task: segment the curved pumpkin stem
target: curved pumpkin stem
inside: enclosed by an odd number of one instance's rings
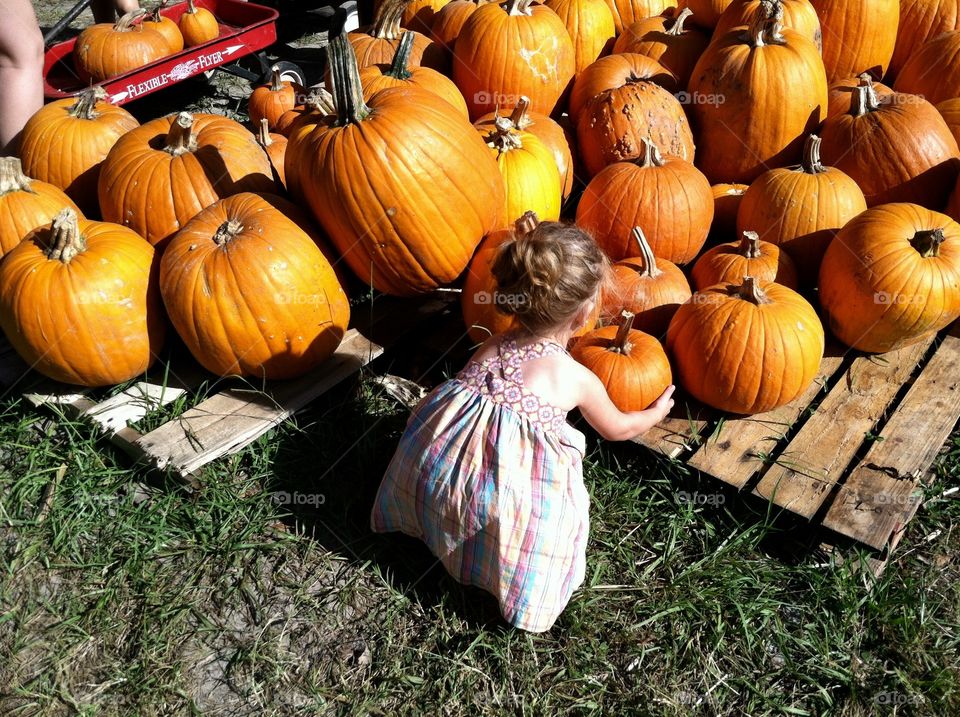
[[[753,47],[762,47],[767,45],[776,44],[780,45],[785,44],[785,39],[782,34],[784,10],[781,0],[762,0],[756,11],[744,39]]]
[[[273,92],[279,92],[283,90],[285,86],[279,68],[275,67],[272,68],[271,79],[269,86],[269,89]]]
[[[189,14],[196,14],[197,10],[194,0],[187,0],[188,7],[186,11]]]
[[[508,14],[514,16],[531,14],[530,7],[534,0],[509,0],[504,7]]]
[[[684,31],[685,21],[693,15],[693,12],[688,6],[680,12],[674,20],[672,26],[664,33],[671,36],[680,36]]]
[[[654,278],[663,273],[657,266],[655,256],[640,227],[633,227],[631,234],[633,240],[638,246],[639,252],[638,256],[642,259],[643,267],[639,273],[644,277]]]
[[[641,138],[644,148],[644,153],[637,163],[640,166],[644,168],[655,167],[662,167],[665,163],[659,149],[651,139],[647,138]]]
[[[222,246],[234,239],[243,231],[244,227],[238,221],[231,219],[221,225],[218,228],[213,237],[213,241],[219,246]]]
[[[377,39],[395,40],[400,37],[401,31],[400,25],[405,5],[405,0],[385,0],[378,10],[368,34]]]
[[[814,133],[807,137],[803,151],[802,168],[805,173],[812,174],[824,173],[826,169],[821,161],[820,150],[822,139]]]
[[[328,115],[332,114],[336,114],[336,107],[333,95],[324,88],[313,88],[305,100],[305,108],[312,111],[321,112]]]
[[[516,234],[521,237],[525,236],[533,232],[540,223],[537,215],[534,211],[528,210],[519,218],[515,221],[514,225]]]
[[[911,245],[920,253],[923,258],[934,258],[940,256],[940,248],[945,239],[944,230],[941,228],[930,230],[922,230],[917,232],[911,241]]]
[[[165,150],[175,156],[181,155],[185,153],[195,151],[197,146],[196,138],[193,133],[194,118],[192,114],[188,112],[180,112],[171,125],[166,138]]]
[[[750,259],[756,259],[762,256],[760,244],[760,238],[757,232],[751,231],[744,231],[737,251],[745,258]]]
[[[65,264],[69,264],[74,257],[86,250],[86,242],[79,230],[77,212],[70,208],[65,208],[54,217],[51,228],[52,232],[51,241],[47,249],[46,256],[51,260],[58,260]]]
[[[68,110],[68,114],[79,119],[92,120],[100,115],[96,111],[96,105],[99,101],[103,101],[108,97],[107,93],[100,85],[92,86],[80,92],[76,97],[76,101]]]
[[[139,22],[148,14],[147,10],[141,8],[127,13],[120,17],[113,26],[113,30],[117,32],[125,32],[130,31],[139,26]]]
[[[624,355],[629,355],[632,349],[632,346],[629,341],[629,334],[632,329],[635,317],[635,313],[625,310],[620,314],[623,321],[619,326],[617,333],[608,350],[612,352]]]
[[[530,104],[530,99],[525,96],[521,96],[511,114],[510,119],[514,126],[519,129],[525,129],[534,123],[529,117],[528,113]]]
[[[273,144],[273,140],[270,135],[269,128],[269,120],[265,117],[260,120],[257,136],[257,140],[260,145],[266,149],[268,147]]]
[[[399,80],[405,80],[411,78],[411,73],[409,70],[409,61],[415,37],[414,33],[406,30],[403,34],[395,54],[390,69],[384,74]]]
[[[360,122],[369,115],[370,109],[364,101],[355,51],[347,39],[346,34],[342,33],[328,43],[328,54],[332,76],[338,127]]]
[[[876,110],[879,109],[879,99],[871,80],[853,89],[852,105],[849,113],[855,117],[859,117]]]
[[[745,276],[741,285],[737,287],[733,287],[734,294],[740,298],[756,305],[771,303],[770,299],[760,287],[756,279],[750,276]]]
[[[19,191],[26,191],[33,193],[30,185],[32,181],[23,171],[21,161],[18,157],[0,157],[0,196]]]

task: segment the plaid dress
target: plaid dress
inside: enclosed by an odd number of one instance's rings
[[[471,361],[457,377],[441,384],[416,407],[381,485],[370,522],[375,532],[399,531],[423,540],[457,581],[490,591],[498,600],[504,618],[514,626],[533,632],[548,631],[584,578],[589,498],[583,482],[584,435],[567,424],[565,412],[528,391],[523,385],[521,366],[528,359],[565,352],[553,342],[539,342],[520,348],[509,334],[501,342],[497,355],[479,363]]]

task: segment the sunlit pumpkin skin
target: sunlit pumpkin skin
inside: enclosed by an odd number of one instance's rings
[[[686,87],[696,63],[709,44],[710,39],[707,34],[691,26],[692,12],[688,7],[674,17],[657,16],[638,21],[628,26],[616,41],[612,50],[616,53],[634,53],[646,56],[658,62],[675,76],[680,86]]]
[[[898,74],[894,83],[894,89],[898,92],[920,95],[934,105],[948,100],[960,97],[960,30],[942,34],[918,47],[915,53],[905,63]]]
[[[654,142],[643,140],[644,154],[640,160],[613,164],[596,175],[587,186],[579,203],[576,218],[577,224],[589,231],[611,259],[616,261],[635,256],[634,227],[641,226],[655,256],[678,264],[688,263],[697,256],[704,244],[713,219],[713,199],[710,185],[704,176],[690,163],[671,156],[662,156]]]
[[[635,53],[624,53],[603,57],[593,63],[577,76],[570,94],[569,103],[569,115],[576,122],[582,110],[591,99],[605,92],[621,88],[628,84],[646,81],[661,87],[671,94],[675,93],[678,88],[675,76],[667,69],[651,58]]]
[[[467,120],[469,116],[467,105],[457,86],[448,78],[439,72],[427,67],[409,67],[409,60],[415,37],[412,32],[407,31],[403,35],[392,64],[386,65],[375,65],[364,68],[359,72],[365,101],[380,90],[395,87],[416,87],[430,92],[445,100]]]
[[[794,264],[787,253],[774,244],[760,240],[758,233],[746,230],[739,241],[721,244],[706,251],[697,261],[690,275],[696,288],[701,290],[717,284],[736,283],[745,276],[751,276],[762,282],[774,282],[793,289],[798,288],[798,278]]]
[[[60,188],[87,213],[98,214],[97,183],[101,164],[120,136],[140,125],[126,110],[104,101],[107,93],[97,85],[74,97],[52,102],[39,109],[27,122],[21,135],[19,152],[26,174]]]
[[[792,30],[809,39],[818,49],[822,49],[822,27],[817,12],[809,0],[777,0],[783,11],[783,28]],[[762,4],[762,0],[733,0],[721,15],[714,30],[713,40],[717,40],[735,28],[742,26],[749,26]]]
[[[605,0],[547,0],[544,4],[556,13],[566,28],[574,45],[575,71],[577,75],[602,55],[607,53],[612,45],[616,32],[612,13]]]
[[[307,96],[305,103],[283,113],[278,121],[274,131],[285,136],[289,137],[295,127],[307,122],[324,117],[335,112],[332,95],[324,89],[313,87]]]
[[[349,323],[349,304],[332,268],[311,237],[266,198],[244,192],[215,203],[193,218],[169,243],[160,262],[160,290],[172,324],[198,362],[208,370],[220,376],[241,375],[265,379],[286,379],[301,375],[334,354]]]
[[[722,183],[711,186],[714,199],[714,217],[709,234],[714,240],[718,239],[725,241],[736,234],[737,226],[737,216],[743,197],[748,189],[748,185],[742,184],[730,184]]]
[[[554,120],[544,115],[530,111],[528,98],[521,98],[510,115],[510,120],[516,128],[532,133],[552,151],[562,182],[562,196],[565,200],[571,193],[574,180],[574,165],[571,147],[564,129]],[[474,123],[477,128],[492,132],[495,128],[495,124],[498,114],[494,112],[484,116]]]
[[[881,79],[886,73],[893,55],[896,43],[900,0],[811,0],[818,15],[823,32],[822,56],[828,80],[832,81],[869,72],[877,79]]]
[[[117,141],[102,164],[98,184],[99,202],[103,218],[129,227],[155,245],[162,244],[205,207],[226,196],[245,191],[276,191],[269,160],[251,133],[236,122],[222,116],[181,112],[151,121],[127,133]]]
[[[304,110],[289,123],[286,134],[288,141],[284,156],[284,176],[286,183],[286,187],[291,196],[299,200],[303,200],[303,194],[300,188],[300,169],[303,164],[300,160],[301,146],[311,134],[313,130],[328,118],[336,114],[333,97],[324,91],[318,93],[314,91],[308,99]]]
[[[0,262],[0,326],[17,352],[34,370],[57,381],[96,388],[121,383],[144,373],[163,346],[166,326],[153,271],[154,248],[128,228],[114,224],[79,219],[73,209],[62,210],[51,223],[32,232]]]
[[[161,15],[159,11],[167,2],[164,0],[153,10],[148,12],[143,21],[145,27],[155,30],[167,39],[169,54],[174,54],[180,52],[184,47],[184,38],[177,24],[171,18]]]
[[[426,36],[430,36],[431,28],[437,14],[450,0],[411,0],[405,4],[401,20],[401,27],[418,32]]]
[[[30,178],[23,173],[20,160],[15,157],[0,157],[0,258],[13,249],[27,235],[35,229],[49,224],[56,215],[66,208],[70,208],[82,217],[79,209],[67,195],[54,185]]]
[[[672,316],[681,305],[691,298],[691,288],[683,272],[674,263],[655,257],[638,226],[633,233],[636,255],[612,264],[610,280],[604,290],[602,299],[601,320],[607,323],[620,322],[623,311],[635,314],[634,327],[659,339],[664,337]]]
[[[295,83],[283,80],[279,69],[273,68],[270,82],[253,90],[248,102],[248,113],[252,127],[259,127],[261,119],[267,119],[270,130],[274,130],[283,114],[297,106],[298,98],[303,98],[306,93],[303,87]]]
[[[820,301],[829,318],[830,330],[846,345],[866,352],[879,353],[894,350],[918,341],[950,324],[960,316],[960,226],[947,216],[913,204],[901,203],[874,207],[849,222],[837,235],[825,254],[820,272]]]
[[[749,183],[770,167],[785,166],[799,161],[804,139],[825,117],[828,95],[824,68],[816,47],[805,37],[791,30],[780,30],[782,5],[777,5],[778,13],[766,18],[763,8],[759,9],[748,31],[734,30],[715,40],[700,58],[689,83],[690,96],[704,98],[724,98],[722,102],[694,101],[690,106],[692,120],[699,132],[700,146],[696,164],[713,183]]]
[[[623,32],[624,28],[639,20],[663,14],[667,9],[676,8],[678,4],[677,0],[605,0],[612,13],[615,25],[615,30],[618,35]]]
[[[521,96],[529,97],[533,111],[548,115],[553,113],[574,75],[575,67],[574,46],[563,23],[554,11],[543,5],[534,5],[531,0],[507,0],[506,4],[489,3],[478,8],[463,25],[454,49],[453,78],[467,102],[472,119],[495,110],[498,105],[506,106],[515,104]]]
[[[956,140],[960,143],[960,98],[956,98],[939,103],[936,107],[942,117]]]
[[[446,56],[448,66],[452,67],[452,58],[456,40],[468,18],[473,14],[480,5],[485,4],[488,0],[453,0],[442,7],[435,15],[431,28],[430,37],[437,46],[443,49]]]
[[[710,32],[715,28],[722,14],[733,0],[686,0],[686,7],[692,11],[693,15],[691,21],[693,24]]]
[[[114,23],[104,23],[92,25],[84,29],[77,38],[73,53],[74,68],[82,81],[97,83],[126,73],[169,55],[169,47],[167,38],[155,30],[144,26],[141,22],[146,10],[138,10],[124,15]]]
[[[853,218],[867,209],[866,200],[858,185],[850,177],[834,167],[825,167],[820,160],[820,139],[812,134],[808,139],[803,162],[799,167],[773,169],[758,177],[743,198],[737,221],[740,234],[749,230],[757,232],[764,241],[779,246],[794,260],[802,285],[815,286],[824,253],[838,231]],[[770,280],[774,278],[760,274],[750,274]]]
[[[890,64],[890,75],[896,77],[909,58],[915,54],[916,50],[930,40],[945,32],[956,30],[960,30],[960,0],[899,0],[900,14],[895,51]]]
[[[496,160],[475,129],[442,99],[423,90],[403,88],[383,90],[372,97],[368,106],[363,100],[354,54],[344,40],[336,37],[329,45],[338,114],[317,126],[300,146],[300,184],[307,204],[349,266],[362,281],[387,294],[410,295],[426,292],[456,279],[466,267],[481,237],[503,224],[506,193]]]
[[[676,312],[668,330],[667,345],[679,383],[693,396],[705,404],[726,412],[746,415],[766,412],[791,402],[807,389],[817,375],[825,344],[823,327],[813,307],[794,290],[776,283],[762,283],[748,277],[738,284],[720,284],[698,292]]]
[[[347,34],[356,54],[358,66],[362,68],[374,65],[390,64],[393,60],[402,36],[401,21],[406,4],[405,0],[386,0],[378,8],[372,25]],[[410,66],[426,66],[445,73],[449,71],[450,60],[444,48],[434,44],[430,38],[416,31],[409,59]],[[329,65],[326,71],[327,87],[330,87],[329,72]]]
[[[285,155],[288,142],[287,138],[282,135],[269,132],[269,124],[267,118],[261,118],[260,127],[257,134],[257,142],[267,154],[277,182],[286,189],[285,170]]]
[[[187,0],[188,8],[180,17],[178,25],[186,47],[191,47],[203,44],[216,39],[219,35],[219,25],[215,16],[208,9],[196,6],[194,0]]]
[[[849,113],[828,119],[821,128],[823,162],[849,175],[863,190],[868,206],[897,202],[912,202],[938,209],[942,207],[958,175],[960,149],[945,122],[933,105],[918,96],[899,93],[887,96],[881,103],[870,86],[856,87],[854,104]]]
[[[832,82],[829,86],[828,95],[827,117],[834,117],[849,113],[855,102],[855,91],[857,87],[868,85],[872,86],[880,100],[894,93],[892,89],[886,85],[875,81],[869,73],[863,73],[857,77],[850,77]]]
[[[646,410],[673,381],[670,363],[660,342],[653,336],[632,328],[633,315],[626,311],[621,326],[609,326],[591,331],[578,340],[571,350],[571,356],[596,375],[604,385],[611,400],[621,411],[628,412]]]

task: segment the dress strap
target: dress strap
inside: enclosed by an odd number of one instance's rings
[[[498,353],[500,364],[500,373],[504,380],[523,386],[522,373],[520,369],[521,361],[520,352],[515,339],[511,336],[506,336],[501,341],[498,347]]]

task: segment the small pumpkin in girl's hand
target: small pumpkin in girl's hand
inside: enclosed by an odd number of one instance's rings
[[[219,36],[219,25],[214,14],[205,8],[196,6],[194,0],[187,0],[188,8],[181,16],[178,25],[184,40],[185,45],[189,47],[200,45],[213,40]]]

